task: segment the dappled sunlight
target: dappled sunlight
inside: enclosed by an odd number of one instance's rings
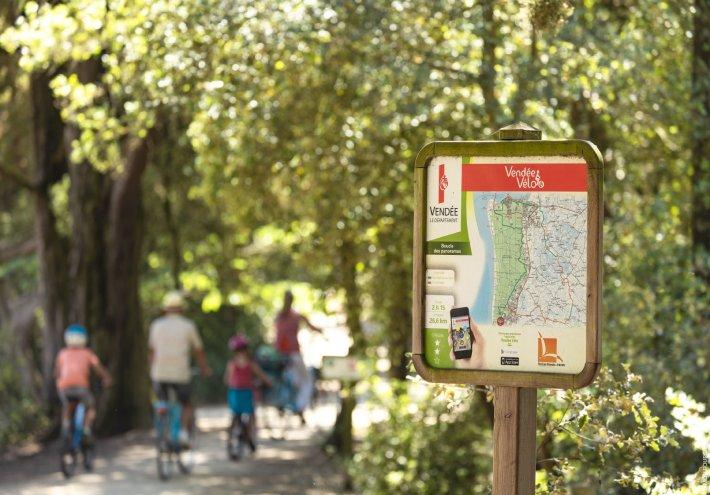
[[[203,431],[225,430],[229,425],[229,416],[224,414],[224,411],[220,411],[211,409],[205,410],[198,410],[196,418],[198,428]]]
[[[0,484],[0,495],[153,495],[157,493],[170,495],[255,493],[312,494],[335,493],[339,477],[333,479],[331,463],[322,453],[319,446],[324,434],[332,425],[337,411],[336,404],[331,400],[306,411],[307,426],[301,427],[298,419],[289,413],[282,415],[268,407],[259,412],[261,416],[272,423],[273,427],[260,429],[259,447],[256,453],[236,463],[228,461],[225,449],[225,430],[230,417],[226,407],[207,407],[197,409],[199,427],[198,446],[194,454],[195,466],[190,476],[178,474],[166,483],[157,479],[153,441],[151,432],[127,435],[128,439],[119,437],[97,442],[98,455],[93,473],[80,472],[73,478],[65,481],[57,470],[43,476],[32,473],[32,464],[38,460],[54,465],[56,457],[48,452],[40,454],[38,459],[16,461],[16,471],[10,482]]]
[[[342,316],[336,317],[317,313],[311,317],[311,321],[317,326],[323,329],[323,334],[319,334],[314,332],[301,332],[299,338],[304,359],[306,365],[320,368],[323,356],[346,356],[352,343],[347,328],[342,320]]]
[[[380,422],[386,420],[389,416],[386,410],[380,407],[372,406],[364,404],[359,404],[355,409],[353,413],[353,427],[357,435],[364,433],[371,424]]]
[[[127,479],[129,475],[125,472],[113,472],[109,474],[108,473],[108,478],[112,481],[122,481]],[[97,469],[101,469],[102,467],[97,462]]]
[[[330,495],[335,493],[484,495],[504,490],[501,481],[528,483],[516,490],[551,495],[610,494],[687,495],[707,492],[710,420],[707,402],[708,295],[710,263],[710,0],[354,0],[0,0],[0,495]],[[81,419],[97,436],[94,471],[69,474],[67,446],[82,447]],[[176,453],[175,436],[184,442],[188,396],[196,411],[194,449]],[[261,400],[247,426],[232,419],[231,411],[250,414]],[[65,421],[71,395],[87,407],[70,407],[75,421]]]

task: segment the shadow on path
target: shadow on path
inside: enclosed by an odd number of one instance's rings
[[[228,409],[221,407],[201,408],[198,413],[199,438],[194,472],[188,476],[177,475],[165,483],[157,478],[154,447],[150,432],[134,432],[98,442],[94,473],[79,472],[72,480],[64,480],[58,468],[58,445],[54,444],[42,453],[27,458],[10,461],[0,465],[0,495],[147,495],[166,494],[171,495],[204,494],[296,494],[319,495],[342,493],[343,475],[337,464],[322,453],[319,445],[333,423],[336,412],[336,404],[321,404],[307,412],[308,426],[299,426],[295,418],[278,418],[274,411],[267,411],[270,425],[279,425],[268,431],[262,429],[258,452],[236,463],[228,460],[225,447],[226,429],[229,419]]]

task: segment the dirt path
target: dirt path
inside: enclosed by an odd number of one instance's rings
[[[335,463],[322,453],[319,443],[334,421],[336,410],[333,404],[319,405],[307,413],[308,427],[299,427],[295,418],[291,418],[290,424],[263,431],[259,449],[256,454],[237,463],[227,460],[225,448],[225,430],[229,416],[227,409],[215,407],[199,409],[198,424],[201,431],[194,472],[188,476],[177,475],[167,482],[162,482],[157,479],[154,448],[149,432],[137,432],[98,442],[94,473],[79,472],[72,480],[64,480],[58,469],[58,452],[56,444],[36,456],[0,464],[0,494],[5,495],[146,495],[167,494],[172,495],[195,494],[296,494],[319,495],[342,493],[343,479],[342,473]],[[269,431],[275,438],[269,438]]]

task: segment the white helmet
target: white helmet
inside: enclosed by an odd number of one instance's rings
[[[182,310],[184,307],[184,299],[180,291],[176,291],[169,292],[163,297],[162,306],[164,310]]]

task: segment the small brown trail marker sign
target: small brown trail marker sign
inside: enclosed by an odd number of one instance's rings
[[[524,124],[515,124],[495,132],[494,140],[466,142],[433,142],[422,148],[415,162],[413,321],[412,355],[416,371],[427,381],[443,383],[463,383],[494,386],[494,494],[529,494],[534,492],[536,388],[580,388],[592,382],[600,366],[602,159],[595,145],[581,140],[551,141],[541,140],[541,132]]]

